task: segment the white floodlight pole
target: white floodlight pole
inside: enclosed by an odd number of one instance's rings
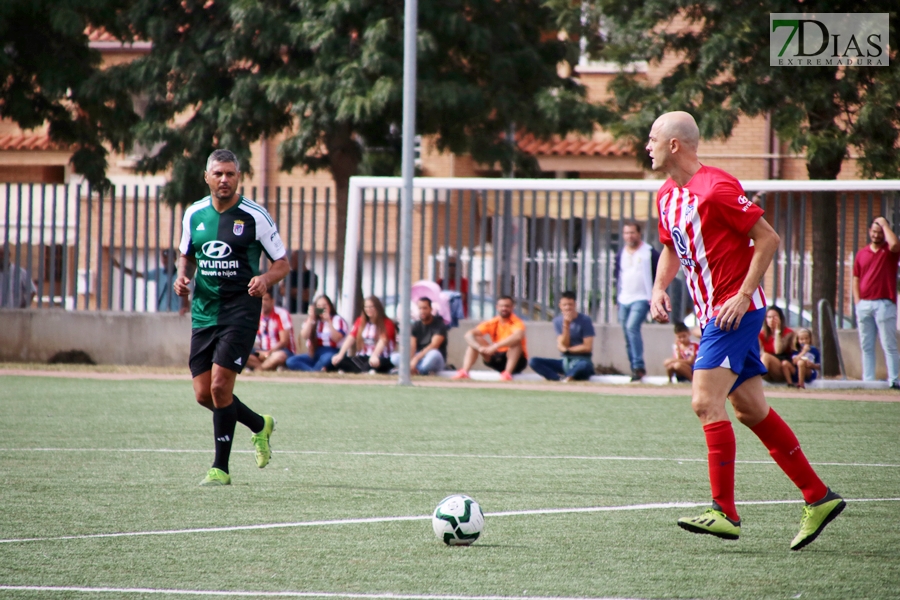
[[[402,128],[402,175],[403,185],[401,198],[400,269],[400,294],[397,317],[400,322],[400,341],[401,357],[399,367],[399,385],[411,385],[410,374],[411,350],[410,346],[411,328],[409,310],[411,298],[411,274],[412,242],[414,154],[417,76],[416,72],[417,48],[417,0],[405,0],[404,37],[403,119]]]

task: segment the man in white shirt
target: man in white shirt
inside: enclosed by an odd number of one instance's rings
[[[642,241],[641,225],[630,220],[624,224],[622,234],[624,245],[617,255],[615,263],[615,275],[617,283],[617,298],[619,319],[623,327],[633,382],[640,381],[646,374],[641,333],[641,326],[648,315],[659,254],[657,250]]]

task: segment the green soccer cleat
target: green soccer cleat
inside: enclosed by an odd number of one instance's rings
[[[713,535],[720,538],[730,540],[737,540],[740,535],[741,525],[740,521],[735,522],[730,519],[722,512],[713,508],[709,508],[701,515],[697,517],[686,517],[680,518],[677,522],[678,526],[692,533]]]
[[[231,485],[231,478],[229,474],[217,468],[211,468],[204,479],[200,483],[201,486],[214,486]]]
[[[258,433],[253,435],[251,439],[256,451],[256,460],[258,468],[264,468],[269,462],[271,457],[270,438],[275,426],[275,421],[273,417],[269,415],[263,415],[264,421],[264,429]]]
[[[847,503],[829,488],[825,497],[821,500],[803,507],[803,515],[800,530],[796,537],[791,541],[790,550],[799,550],[814,541],[827,525],[842,512]]]

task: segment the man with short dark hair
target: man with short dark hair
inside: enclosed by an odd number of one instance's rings
[[[419,319],[413,325],[411,331],[411,347],[415,351],[410,361],[410,370],[412,374],[427,375],[437,373],[443,369],[446,361],[447,341],[447,326],[442,317],[433,313],[431,299],[427,297],[420,297],[417,302],[419,313]],[[399,364],[400,352],[392,354],[392,364]]]
[[[215,459],[201,485],[230,485],[229,460],[236,422],[240,422],[252,430],[258,468],[268,465],[271,454],[269,440],[275,424],[273,417],[254,413],[233,394],[235,379],[245,366],[254,344],[261,311],[261,299],[265,292],[284,278],[290,270],[284,247],[275,224],[265,209],[237,192],[240,175],[238,159],[231,151],[219,149],[210,154],[204,178],[210,189],[210,195],[187,208],[184,215],[177,277],[174,284],[176,295],[189,296],[191,279],[196,275],[192,305],[192,335],[189,361],[196,401],[213,412]],[[264,252],[272,262],[268,271],[260,274],[259,261]]]
[[[884,353],[891,388],[900,390],[900,358],[896,341],[897,307],[897,276],[900,257],[900,241],[883,215],[874,218],[869,227],[870,243],[857,253],[853,268],[853,291],[858,322],[858,330],[862,355],[863,381],[875,381],[875,337],[879,335]]]
[[[505,295],[499,298],[496,304],[497,316],[480,324],[465,334],[465,339],[468,346],[464,358],[463,367],[454,375],[452,379],[468,379],[470,370],[480,355],[487,367],[500,372],[501,380],[512,381],[512,375],[521,372],[527,365],[527,353],[524,322],[513,313],[513,298]]]
[[[624,244],[616,256],[614,270],[617,292],[618,316],[623,329],[633,382],[639,382],[646,374],[641,327],[647,316],[650,306],[650,301],[659,255],[655,248],[643,242],[640,223],[629,221],[623,225],[622,233]]]
[[[536,357],[530,359],[529,366],[537,373],[546,379],[554,381],[588,380],[593,373],[592,352],[595,331],[592,322],[588,316],[577,311],[575,292],[567,291],[562,293],[559,303],[560,314],[554,318],[553,324],[557,337],[557,347],[562,355],[562,359],[555,359]]]

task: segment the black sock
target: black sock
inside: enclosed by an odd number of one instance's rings
[[[236,420],[250,429],[254,433],[259,433],[265,426],[265,422],[262,416],[256,413],[243,404],[236,395],[233,395],[233,405],[236,405]]]
[[[213,411],[213,418],[215,442],[215,459],[212,467],[217,468],[227,473],[229,472],[229,461],[231,449],[236,423],[236,416],[237,410],[234,402],[228,406],[223,408],[215,408]]]

